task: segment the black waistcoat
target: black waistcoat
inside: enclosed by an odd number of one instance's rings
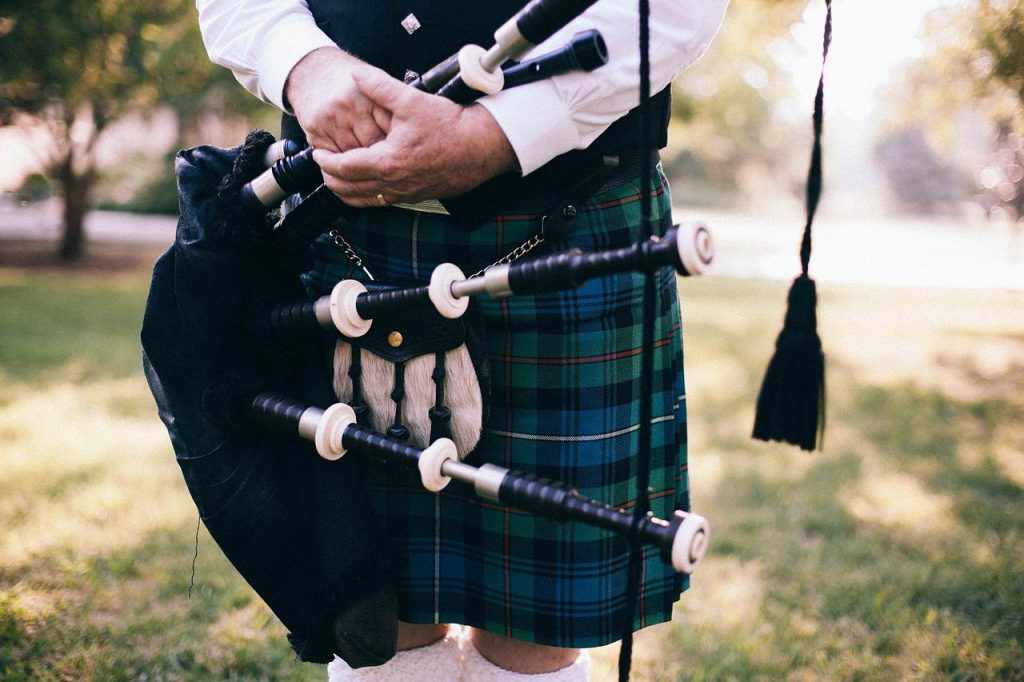
[[[422,73],[470,43],[488,48],[494,43],[493,32],[527,3],[521,0],[309,0],[309,7],[319,27],[343,49],[401,79],[409,72]],[[641,119],[637,108],[616,122],[587,149],[573,151],[558,157],[525,178],[511,173],[492,180],[471,193],[444,202],[460,225],[473,228],[504,208],[527,206],[541,208],[559,203],[581,179],[600,165],[602,157],[637,145]],[[654,96],[651,109],[654,142],[659,149],[667,144],[667,127],[670,110],[669,88]],[[282,135],[295,139],[304,137],[294,118],[286,116],[282,125]],[[420,26],[410,33],[402,24],[411,14]]]

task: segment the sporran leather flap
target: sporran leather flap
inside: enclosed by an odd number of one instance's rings
[[[478,443],[485,417],[485,395],[488,389],[481,333],[467,334],[467,325],[475,322],[481,328],[478,313],[472,305],[466,319],[449,320],[427,308],[412,313],[404,311],[376,316],[372,327],[363,338],[338,340],[335,345],[333,387],[338,399],[353,406],[361,422],[376,431],[424,447],[437,438],[446,437],[454,441],[461,457],[468,455]],[[366,288],[373,290],[393,288],[371,282]]]

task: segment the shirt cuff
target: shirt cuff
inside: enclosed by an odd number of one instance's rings
[[[296,64],[309,53],[322,47],[338,47],[309,17],[290,15],[281,18],[263,34],[258,67],[260,93],[262,97],[288,113],[293,113],[284,104],[284,89],[288,76]]]
[[[482,98],[479,103],[487,109],[504,133],[517,157],[521,173],[527,175],[556,157],[580,146],[579,130],[572,117],[572,112],[552,81],[546,80],[502,91],[492,96]]]

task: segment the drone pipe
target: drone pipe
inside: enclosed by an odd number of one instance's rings
[[[338,403],[326,409],[306,406],[275,394],[261,393],[252,400],[249,414],[258,423],[286,430],[315,443],[319,454],[326,459],[335,460],[351,451],[403,466],[419,468],[424,486],[436,493],[453,478],[473,486],[475,492],[480,496],[555,520],[583,522],[617,533],[634,542],[660,547],[664,557],[677,570],[690,573],[702,557],[707,545],[708,523],[699,515],[678,511],[668,520],[649,515],[637,521],[631,513],[583,496],[567,484],[489,464],[477,467],[459,461],[450,440],[440,439],[423,450],[358,426],[350,406]]]
[[[623,272],[648,272],[670,265],[682,276],[696,276],[704,273],[713,259],[714,247],[709,230],[703,223],[689,223],[670,228],[663,237],[654,237],[623,248],[583,253],[578,250],[572,250],[531,260],[493,267],[480,277],[453,284],[451,290],[452,296],[459,297],[488,293],[493,297],[561,290],[578,286],[592,278]]]
[[[484,70],[492,71],[509,59],[518,59],[533,47],[541,43],[581,14],[597,0],[535,0],[497,29],[494,35],[495,45],[488,50],[481,63]]]
[[[291,303],[274,308],[270,315],[270,325],[278,332],[295,335],[321,327],[334,328],[344,337],[357,338],[368,332],[374,318],[381,314],[417,309],[429,303],[445,318],[457,319],[467,310],[469,297],[486,293],[495,298],[516,294],[527,294],[573,288],[593,278],[626,271],[646,272],[670,265],[682,276],[696,276],[704,273],[713,259],[714,247],[708,228],[701,222],[671,227],[662,238],[652,238],[624,248],[585,253],[573,250],[520,263],[492,267],[481,276],[467,279],[457,266],[446,262],[435,268],[429,285],[369,292],[358,280],[344,280],[336,285],[331,294],[311,302]]]
[[[607,46],[600,32],[596,30],[587,30],[574,35],[569,43],[560,49],[530,60],[504,69],[505,89],[515,87],[566,73],[578,71],[589,72],[607,64],[608,58]]]

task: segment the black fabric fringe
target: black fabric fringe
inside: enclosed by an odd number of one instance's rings
[[[275,142],[275,138],[271,133],[261,130],[253,130],[248,134],[231,169],[222,179],[216,189],[216,204],[219,215],[217,220],[211,222],[208,226],[208,230],[212,236],[245,248],[252,248],[266,242],[270,236],[276,216],[272,213],[260,218],[253,218],[245,214],[239,198],[242,186],[265,171],[264,158],[267,149]]]

